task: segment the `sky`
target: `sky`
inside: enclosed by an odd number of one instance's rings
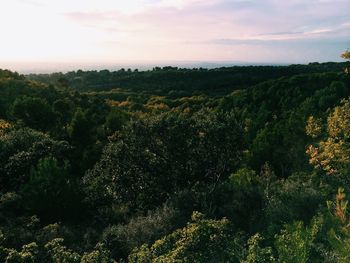
[[[0,67],[15,68],[37,67],[45,65],[90,65],[163,63],[170,62],[219,62],[262,63],[300,63],[332,61],[341,61],[339,54],[350,46],[350,0],[0,0],[1,5],[0,14],[1,31],[0,48]]]

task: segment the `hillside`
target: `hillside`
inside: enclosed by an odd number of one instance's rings
[[[343,72],[345,63],[313,63],[308,65],[238,67],[207,69],[156,68],[149,71],[81,71],[26,76],[6,70],[0,70],[0,262],[204,262],[288,262],[349,262],[350,229],[348,224],[350,219],[346,211],[347,195],[350,191],[347,175],[349,171],[350,91],[350,77]]]

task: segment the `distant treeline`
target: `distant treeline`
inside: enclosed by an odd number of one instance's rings
[[[243,66],[225,67],[213,69],[197,68],[191,69],[172,67],[156,67],[152,70],[147,71],[129,70],[122,69],[118,71],[101,70],[99,71],[84,71],[80,70],[66,73],[40,74],[32,74],[27,76],[27,78],[54,85],[63,86],[68,86],[78,91],[105,91],[117,88],[121,88],[139,92],[148,92],[154,94],[179,96],[190,95],[194,92],[212,94],[226,94],[235,89],[243,88],[268,80],[283,77],[288,77],[299,74],[333,72],[340,72],[345,68],[345,63],[331,63],[312,63],[308,65],[272,66]]]

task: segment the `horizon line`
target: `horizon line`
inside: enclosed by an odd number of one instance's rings
[[[247,62],[243,61],[221,60],[204,61],[198,60],[168,60],[150,61],[146,60],[140,61],[136,61],[128,60],[130,61],[118,62],[42,62],[17,62],[1,63],[0,69],[5,69],[26,75],[31,74],[42,74],[65,73],[80,70],[87,71],[102,70],[117,71],[122,69],[129,70],[127,69],[142,71],[149,71],[156,67],[176,67],[182,69],[191,69],[196,68],[213,69],[222,67],[247,66],[279,66],[302,65],[306,65],[314,63],[341,63],[344,61],[321,61],[299,62]]]

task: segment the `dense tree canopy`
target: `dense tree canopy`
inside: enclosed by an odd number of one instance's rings
[[[171,67],[157,68],[147,71],[118,70],[82,71],[26,76],[0,69],[0,262],[112,263],[117,262],[228,262],[251,263],[283,262],[287,263],[312,262],[349,262],[350,233],[347,206],[349,192],[350,148],[350,78],[343,72],[346,63],[313,63],[308,65],[239,67],[211,69],[183,69]],[[349,58],[345,51],[343,59]]]

